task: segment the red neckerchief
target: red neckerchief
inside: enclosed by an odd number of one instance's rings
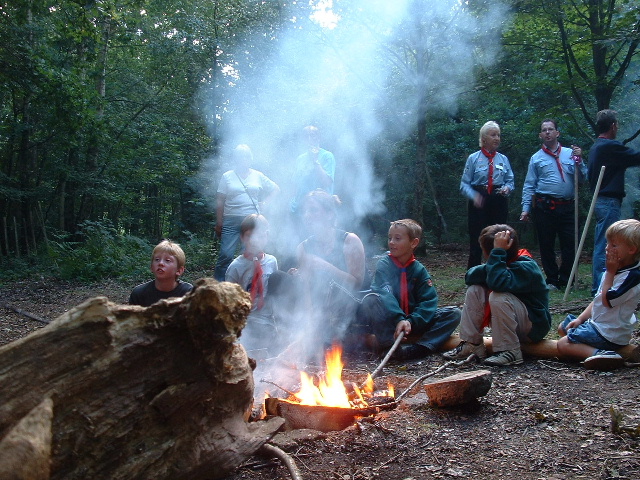
[[[400,306],[406,315],[409,315],[409,302],[408,287],[406,269],[416,260],[414,255],[412,254],[411,258],[403,265],[394,257],[389,254],[389,256],[394,264],[401,269],[400,296]]]
[[[555,159],[557,167],[561,177],[562,181],[565,182],[564,175],[559,157],[561,152],[561,145],[558,141],[558,146],[555,152],[553,152],[549,149],[543,144],[542,147],[542,151],[547,154],[551,156]]]
[[[257,297],[257,309],[259,310],[263,308],[264,304],[264,296],[263,271],[261,261],[264,257],[264,253],[261,252],[253,256],[244,253],[243,256],[248,259],[253,258],[254,266],[254,272],[252,278],[250,290],[251,299],[254,305]]]
[[[490,304],[488,300],[491,290],[487,289],[486,294],[484,308],[483,321],[481,325],[481,330],[490,325],[491,317],[491,313]],[[528,250],[524,249],[520,249],[518,252],[516,257],[511,261],[507,262],[507,266],[521,256],[524,256],[532,258],[531,254]]]
[[[488,158],[489,164],[488,178],[487,191],[491,195],[493,188],[493,175],[494,167],[493,160],[497,152],[497,151],[491,153],[487,151],[484,147],[481,147],[481,152]]]

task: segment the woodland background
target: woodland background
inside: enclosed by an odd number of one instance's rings
[[[255,167],[286,187],[288,167],[302,150],[298,132],[310,122],[321,128],[323,146],[334,153],[338,162],[336,193],[344,198],[350,225],[372,244],[383,247],[387,219],[414,217],[424,224],[428,244],[466,243],[466,202],[457,189],[466,157],[478,148],[478,128],[489,119],[502,125],[502,150],[511,160],[517,187],[510,204],[512,223],[516,223],[528,160],[538,147],[539,121],[550,116],[559,120],[562,144],[580,144],[586,156],[594,138],[595,112],[612,107],[621,115],[620,139],[637,148],[640,129],[640,51],[640,11],[635,0],[467,0],[330,1],[167,0],[1,0],[0,15],[0,280],[8,281],[35,272],[83,280],[128,276],[147,276],[151,247],[166,236],[184,245],[190,267],[211,269],[216,255],[214,197],[220,173],[228,167],[228,151],[239,142],[254,148]],[[638,172],[630,172],[628,216],[634,215]],[[583,219],[591,198],[585,185],[581,192]],[[533,230],[519,225],[526,236]]]

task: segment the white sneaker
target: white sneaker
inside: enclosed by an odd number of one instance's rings
[[[461,341],[458,346],[451,350],[443,354],[443,357],[449,360],[464,360],[474,353],[480,361],[486,358],[487,354],[486,348],[484,344],[485,343],[475,344],[465,341]]]

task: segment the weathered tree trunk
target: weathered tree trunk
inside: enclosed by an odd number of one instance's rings
[[[248,424],[246,419],[253,402],[252,368],[244,350],[236,340],[245,324],[250,305],[248,295],[237,285],[206,279],[197,281],[195,290],[183,298],[164,301],[148,308],[112,304],[104,296],[92,299],[71,310],[41,330],[0,348],[0,439],[11,437],[12,452],[9,456],[15,458],[16,432],[22,419],[42,410],[40,426],[27,435],[39,440],[38,455],[24,455],[42,467],[42,452],[50,452],[50,476],[36,478],[93,479],[169,478],[174,479],[214,479],[226,476],[267,441],[284,422],[280,418]],[[52,404],[52,418],[46,422],[47,402]],[[26,439],[23,444],[26,451],[34,450],[33,442]],[[8,460],[0,449],[0,472]],[[50,451],[46,447],[47,425],[50,429]],[[35,478],[28,476],[14,476],[10,478]]]

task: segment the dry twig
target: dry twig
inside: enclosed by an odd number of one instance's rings
[[[45,319],[41,317],[35,315],[31,313],[5,303],[4,304],[3,302],[2,307],[13,311],[30,319],[33,320],[37,321],[41,323],[48,324],[50,323],[50,320]]]
[[[285,452],[279,448],[273,445],[269,444],[264,444],[258,452],[261,454],[272,457],[276,457],[283,462],[283,463],[287,468],[293,480],[304,480],[296,464],[292,457]]]

